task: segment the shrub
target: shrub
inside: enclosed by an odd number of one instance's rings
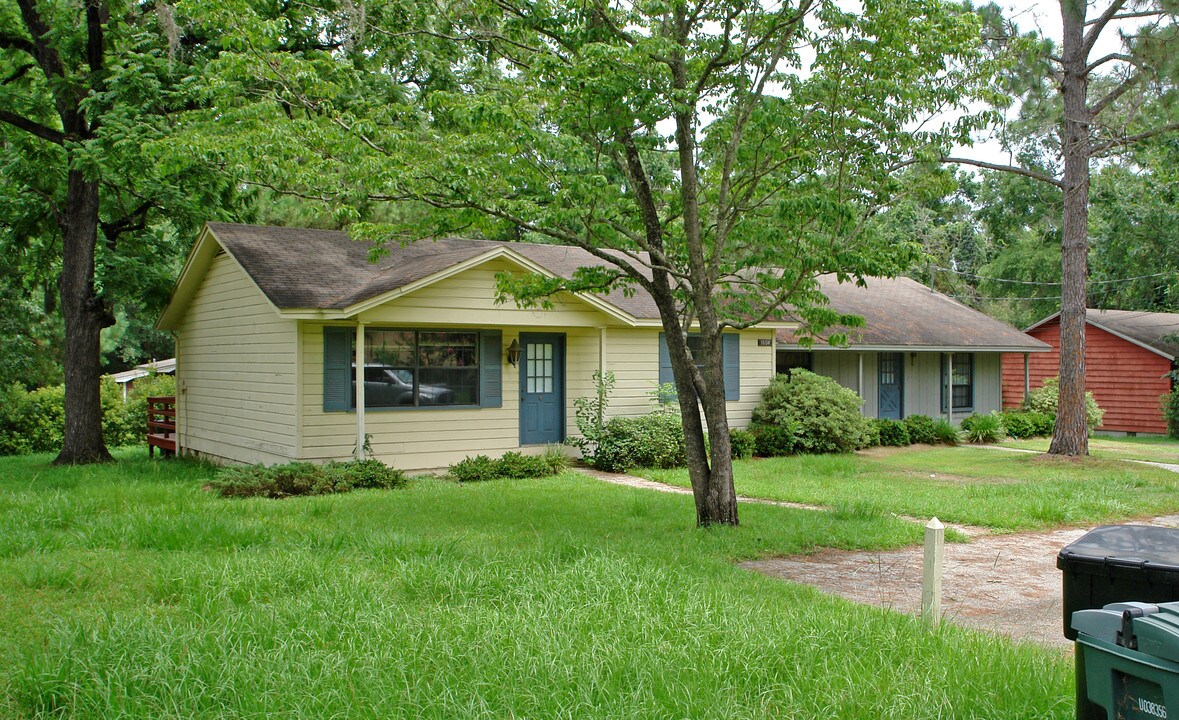
[[[1026,405],[1028,409],[1056,417],[1059,397],[1059,377],[1052,377],[1044,380],[1041,387],[1030,391]],[[1100,425],[1105,411],[1099,407],[1091,392],[1086,392],[1085,396],[1087,424],[1090,430]]]
[[[869,422],[868,427],[868,431],[866,432],[862,442],[858,449],[863,449],[881,445],[881,441],[880,430],[877,423],[873,422]]]
[[[354,489],[392,489],[406,484],[407,478],[405,472],[389,466],[376,459],[365,459],[333,464],[328,466],[330,470],[336,472],[345,483]]]
[[[559,448],[547,448],[542,455],[526,455],[517,451],[509,451],[498,459],[494,460],[484,455],[468,457],[450,466],[450,473],[458,482],[473,482],[504,478],[522,479],[543,477],[559,473],[568,466],[568,459],[561,453]]]
[[[210,483],[210,487],[224,497],[263,497],[275,499],[299,496],[321,495],[346,492],[356,488],[393,488],[403,485],[406,479],[403,472],[386,466],[379,461],[371,459],[323,465],[301,462],[266,467],[256,466],[223,468]]]
[[[735,459],[748,459],[752,458],[756,450],[756,438],[750,430],[734,429],[730,431],[731,456]]]
[[[753,413],[753,423],[759,425],[790,425],[796,437],[796,450],[815,453],[848,452],[864,446],[871,422],[860,413],[861,399],[855,392],[842,387],[832,379],[801,369],[795,369],[788,375],[777,375],[763,392],[761,401]]]
[[[948,445],[956,445],[960,440],[959,430],[949,421],[943,418],[939,418],[933,422],[933,431],[936,441]]]
[[[750,425],[750,431],[753,436],[755,452],[759,457],[781,457],[796,453],[796,438],[793,424],[788,423],[781,425]]]
[[[459,482],[473,482],[491,480],[499,477],[499,467],[497,463],[486,455],[477,455],[472,457],[468,457],[450,466],[449,470],[451,475]]]
[[[1021,438],[1039,437],[1051,435],[1053,431],[1054,421],[1053,417],[1044,413],[1030,410],[1009,410],[1001,413],[1002,420],[1006,433],[1015,438]]]
[[[926,415],[917,414],[908,416],[903,421],[907,429],[910,443],[914,443],[935,444],[938,440],[934,428],[934,419]]]
[[[607,422],[593,466],[606,471],[623,472],[635,467],[671,468],[683,465],[686,452],[685,442],[680,417],[676,414],[668,412],[657,412],[641,416],[614,418]]]
[[[525,455],[519,452],[512,451],[506,453],[496,461],[498,477],[518,479],[542,477],[551,474],[550,465],[545,456],[535,455]]]
[[[1005,435],[1002,419],[998,413],[989,414],[974,414],[962,420],[962,430],[969,442],[974,443],[991,443],[1002,439]]]
[[[907,446],[911,444],[911,440],[907,425],[904,421],[889,419],[877,419],[873,421],[877,428],[879,433],[879,444],[882,446]]]
[[[1179,387],[1176,387],[1171,393],[1161,396],[1162,412],[1167,424],[1168,437],[1179,439]]]

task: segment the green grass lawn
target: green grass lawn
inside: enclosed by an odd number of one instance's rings
[[[1168,463],[1179,463],[1179,440],[1166,437],[1113,437],[1091,436],[1089,440],[1090,454],[1095,457],[1132,459]],[[1050,438],[1036,438],[1024,440],[1009,439],[999,444],[1008,447],[1046,452],[1051,442]]]
[[[232,717],[633,718],[1072,718],[1072,661],[1068,655],[949,627],[929,634],[912,618],[847,602],[738,569],[735,560],[820,547],[887,548],[918,541],[919,527],[857,507],[836,514],[744,506],[741,529],[695,530],[691,498],[609,485],[574,474],[533,481],[499,481],[463,486],[421,479],[400,490],[278,501],[220,499],[201,489],[212,471],[193,463],[147,461],[143,451],[124,451],[118,464],[95,468],[49,468],[47,456],[0,460],[0,717],[151,718]]]
[[[893,513],[922,518],[936,516],[944,521],[1009,530],[1040,529],[1062,526],[1081,526],[1179,512],[1179,474],[1117,460],[1094,458],[1078,461],[1045,459],[1032,455],[965,447],[911,448],[844,455],[800,456],[735,462],[735,487],[741,495],[835,507],[848,511],[860,510],[871,513]],[[642,470],[637,474],[655,480],[688,487],[687,470]]]

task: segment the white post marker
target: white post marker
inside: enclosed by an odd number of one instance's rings
[[[944,526],[935,516],[925,527],[924,562],[921,613],[922,619],[928,627],[936,627],[941,621],[942,577],[944,553]]]

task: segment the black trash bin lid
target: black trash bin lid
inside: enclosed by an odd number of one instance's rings
[[[1158,570],[1172,570],[1179,574],[1179,529],[1139,525],[1113,525],[1096,528],[1061,550],[1058,555],[1057,567],[1062,570],[1069,569],[1076,563],[1097,562],[1109,564],[1140,566],[1147,565]]]

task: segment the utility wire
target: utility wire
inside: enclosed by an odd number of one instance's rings
[[[984,281],[1023,285],[1059,287],[1063,286],[1061,282],[1026,281],[982,276],[975,274],[939,266],[933,266],[935,270],[943,271],[962,276]],[[1179,271],[1173,270],[1151,274],[1111,280],[1088,280],[1086,285],[1101,285],[1123,283],[1152,278],[1176,275]]]

